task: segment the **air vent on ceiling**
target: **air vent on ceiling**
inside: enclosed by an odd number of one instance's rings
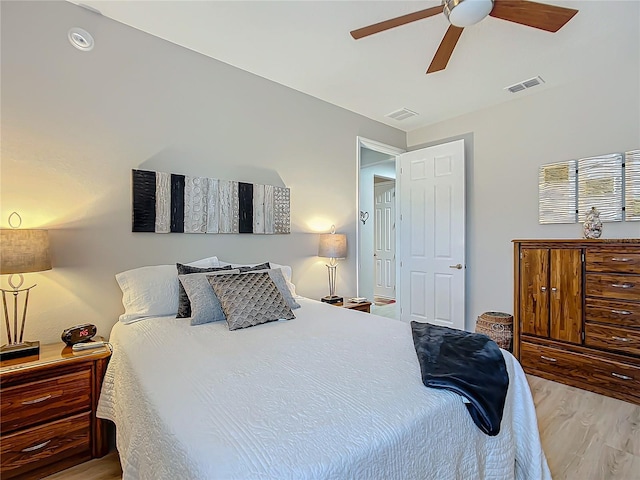
[[[405,108],[403,108],[386,115],[385,116],[396,120],[401,121],[411,117],[419,115],[419,114],[415,112]]]
[[[541,84],[545,81],[539,76],[532,78],[510,86],[504,88],[512,93],[515,93]]]

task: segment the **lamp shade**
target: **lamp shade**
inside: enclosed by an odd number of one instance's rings
[[[52,269],[50,255],[48,230],[22,229],[0,229],[0,274],[15,274],[44,271]]]
[[[345,258],[347,251],[347,240],[345,234],[328,233],[330,234],[320,234],[320,238],[318,252],[318,256],[329,258]]]

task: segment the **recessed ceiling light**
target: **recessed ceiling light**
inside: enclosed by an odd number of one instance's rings
[[[94,45],[94,39],[88,32],[81,28],[77,27],[72,27],[68,32],[68,38],[71,44],[78,49],[82,51],[89,51],[93,49]]]

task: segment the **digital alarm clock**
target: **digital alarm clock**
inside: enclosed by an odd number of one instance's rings
[[[84,342],[89,340],[96,335],[97,331],[97,327],[92,324],[84,324],[71,327],[63,331],[61,337],[62,341],[66,343],[69,346],[79,343]]]

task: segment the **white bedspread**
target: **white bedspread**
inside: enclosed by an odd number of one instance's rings
[[[97,415],[116,422],[118,447],[125,479],[437,479],[551,479],[541,445],[530,391],[520,366],[508,352],[504,353],[511,382],[499,436],[487,437],[473,423],[460,397],[450,392],[426,388],[422,382],[409,324],[301,298],[296,320],[276,322],[230,332],[224,322],[191,327],[188,319],[161,317],[126,325],[117,322],[111,336],[114,352],[106,373]]]

